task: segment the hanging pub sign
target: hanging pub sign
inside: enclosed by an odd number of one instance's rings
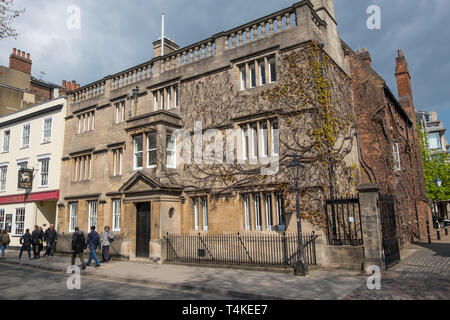
[[[29,169],[20,169],[18,173],[18,188],[21,189],[31,189],[32,187],[33,174],[33,170]]]

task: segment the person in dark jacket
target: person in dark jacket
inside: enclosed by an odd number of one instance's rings
[[[44,240],[45,240],[47,245],[46,248],[46,252],[43,257],[47,256],[47,257],[51,255],[53,256],[52,248],[54,247],[57,241],[58,235],[56,230],[55,229],[53,224],[51,224],[49,228],[45,231]]]
[[[40,254],[43,249],[43,246],[45,234],[42,227],[39,227],[40,234],[39,243],[38,255],[40,258]]]
[[[94,259],[96,263],[95,267],[100,267],[100,263],[96,255],[96,252],[97,248],[100,249],[100,237],[96,231],[95,230],[95,226],[91,226],[91,231],[88,235],[86,243],[86,249],[89,245],[90,253],[90,255],[88,261],[86,265],[90,266],[92,259]]]
[[[72,237],[72,259],[71,264],[75,266],[75,262],[76,256],[78,256],[82,264],[82,270],[86,269],[86,265],[84,259],[83,253],[85,246],[85,237],[83,232],[79,230],[79,227],[75,227],[75,231]]]
[[[19,256],[19,260],[21,259],[23,250],[27,251],[28,255],[28,260],[31,260],[31,246],[32,240],[31,235],[28,228],[26,230],[25,234],[21,236],[20,241],[20,243],[22,246],[20,250]]]
[[[40,258],[39,249],[40,241],[42,241],[41,236],[41,232],[38,225],[36,225],[31,235],[33,251],[34,259],[38,259]]]

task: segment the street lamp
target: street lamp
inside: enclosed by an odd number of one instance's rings
[[[294,274],[297,276],[307,276],[308,272],[307,266],[304,261],[303,245],[302,240],[302,233],[301,220],[300,209],[299,190],[299,186],[298,182],[300,178],[304,168],[304,167],[298,160],[296,155],[289,165],[287,165],[288,172],[292,181],[295,183],[296,199],[296,207],[297,225],[299,256],[299,258],[295,266]]]
[[[442,181],[438,176],[435,182],[438,188],[440,188],[442,185]]]

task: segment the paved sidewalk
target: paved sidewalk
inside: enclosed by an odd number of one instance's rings
[[[338,300],[343,298],[366,282],[366,277],[357,272],[347,271],[311,270],[309,276],[305,278],[295,277],[291,274],[248,270],[173,265],[167,264],[152,264],[125,262],[119,261],[102,264],[100,268],[89,267],[82,271],[82,276],[97,279],[109,280],[131,284],[145,284],[156,288],[186,290],[196,293],[208,293],[221,294],[241,299],[266,299],[275,300],[279,299]],[[2,263],[30,266],[65,273],[70,262],[70,257],[62,257],[58,256],[28,261],[23,257],[19,262],[17,251],[7,251],[7,260],[0,260],[0,268]]]
[[[395,266],[391,270],[385,271],[382,275],[381,286],[380,290],[369,291],[366,286],[362,286],[345,298],[351,300],[448,300],[450,299],[450,236],[443,236],[440,242],[434,238],[431,245],[425,242],[421,242],[411,246],[402,252],[402,261]]]

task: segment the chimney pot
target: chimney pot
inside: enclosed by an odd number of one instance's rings
[[[66,80],[63,80],[62,83],[62,88],[66,88]]]
[[[77,84],[76,90],[77,89],[79,89],[80,88],[80,84]]]
[[[27,59],[30,60],[30,53],[27,53]]]
[[[17,53],[17,49],[15,48],[13,48],[13,55],[16,55]]]
[[[21,50],[18,50],[17,53],[18,56],[21,56]]]
[[[76,88],[76,81],[73,80],[72,83],[72,90],[75,90]]]
[[[358,49],[357,52],[359,55],[361,52],[361,50]]]
[[[403,50],[398,50],[398,57],[404,57],[404,55],[402,51]]]
[[[22,57],[25,57],[25,51],[22,51]]]

